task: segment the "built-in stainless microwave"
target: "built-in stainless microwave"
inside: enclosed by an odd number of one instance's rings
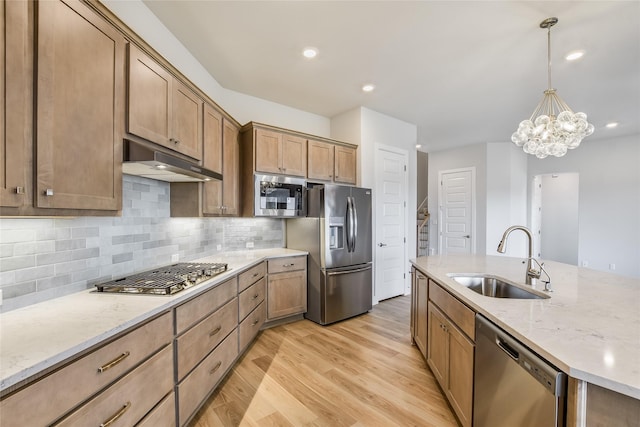
[[[255,216],[281,217],[283,218],[292,217],[302,217],[306,216],[306,181],[302,178],[298,178],[274,175],[261,175],[255,174],[254,179],[255,186],[254,188],[255,200],[254,202]]]

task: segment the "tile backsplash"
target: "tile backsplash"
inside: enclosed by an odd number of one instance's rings
[[[135,176],[124,175],[122,217],[35,218],[0,218],[0,287],[3,299],[1,310],[6,311],[93,287],[94,283],[172,263],[172,255],[179,254],[179,261],[188,261],[220,252],[244,250],[249,242],[253,242],[255,249],[284,247],[284,221],[280,219],[258,218],[171,218],[169,200],[170,184]]]

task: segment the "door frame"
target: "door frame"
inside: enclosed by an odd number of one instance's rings
[[[443,196],[442,192],[443,182],[443,175],[451,173],[456,173],[470,171],[471,173],[471,203],[470,246],[471,254],[475,254],[477,241],[476,236],[477,225],[476,222],[476,169],[475,165],[470,167],[460,168],[438,171],[438,243],[438,254],[442,254],[443,248],[442,236],[443,228]]]
[[[408,245],[407,236],[409,236],[409,223],[408,212],[409,190],[408,164],[409,160],[409,151],[404,149],[379,143],[376,143],[374,153],[374,169],[377,164],[383,151],[390,152],[402,156],[405,169],[403,186],[404,188],[403,194],[404,202],[404,238],[403,263],[405,267],[408,265]],[[377,226],[378,222],[377,217],[379,199],[377,196],[379,189],[378,180],[377,175],[374,182],[374,187],[372,197],[372,225],[373,223],[372,237],[374,269],[373,280],[373,305],[379,302],[376,283],[378,274],[377,263]],[[403,279],[403,290],[405,295],[410,292],[410,275],[405,271]]]

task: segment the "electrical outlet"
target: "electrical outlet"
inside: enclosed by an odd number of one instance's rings
[[[610,263],[612,264],[609,264],[609,269],[613,271],[616,269],[616,265],[614,263]]]
[[[254,242],[250,241],[251,242],[246,242],[246,248],[249,249],[254,248]]]
[[[171,262],[178,262],[179,260],[179,254],[173,254],[171,257]]]
[[[583,268],[584,267],[588,267],[589,266],[589,262],[587,260],[583,260],[581,264]]]
[[[217,251],[221,251],[222,249],[222,245],[220,244],[219,243],[216,247]]]

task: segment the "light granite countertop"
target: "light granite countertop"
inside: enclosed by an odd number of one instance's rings
[[[522,259],[496,256],[464,255],[420,257],[410,262],[420,270],[435,279],[441,285],[469,306],[495,323],[570,376],[635,398],[640,400],[640,280],[550,261],[545,261],[545,269],[551,277],[552,292],[549,299],[507,299],[482,296],[454,281],[448,274],[453,273],[488,273],[520,284],[524,283],[526,266]],[[535,289],[542,291],[544,285],[540,284]]]
[[[266,259],[306,254],[306,252],[281,248],[222,253],[193,261],[202,262],[223,262],[228,264],[227,271],[207,281],[170,296],[108,294],[87,290],[0,314],[0,392],[9,391],[29,381],[37,378],[71,358],[110,338],[211,288],[244,270]]]

